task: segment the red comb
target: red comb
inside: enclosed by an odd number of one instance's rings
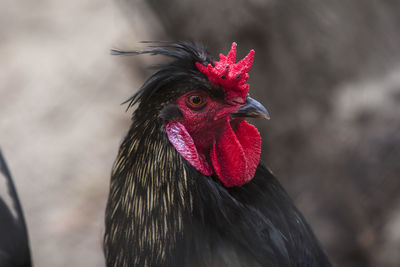
[[[195,63],[200,72],[207,76],[210,82],[221,86],[224,91],[226,100],[235,102],[239,101],[244,102],[248,93],[249,85],[245,83],[248,80],[249,76],[248,72],[252,66],[255,52],[254,49],[250,51],[247,56],[235,64],[236,56],[236,48],[237,44],[233,41],[232,47],[227,56],[220,54],[219,56],[220,60],[215,62],[215,68],[210,64],[205,66],[198,62]]]

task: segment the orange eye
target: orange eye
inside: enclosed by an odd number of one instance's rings
[[[188,97],[188,102],[191,106],[196,107],[197,107],[201,106],[204,102],[204,98],[202,96],[198,95],[193,95]]]

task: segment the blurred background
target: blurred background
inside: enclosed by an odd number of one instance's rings
[[[242,57],[253,47],[256,51],[255,62],[250,73],[251,94],[269,109],[271,121],[254,121],[263,136],[263,160],[273,171],[309,221],[335,265],[345,267],[368,266],[395,267],[400,263],[400,0],[353,0],[349,1],[319,0],[238,0],[204,1],[162,0],[141,1],[137,0],[24,1],[2,0],[0,4],[0,145],[10,165],[26,214],[35,266],[103,266],[102,242],[104,213],[111,167],[120,143],[130,124],[130,115],[120,103],[133,94],[151,72],[146,68],[155,62],[163,62],[150,56],[120,57],[110,55],[110,48],[131,49],[145,48],[141,40],[190,40],[204,43],[212,54],[227,53],[233,41],[238,43],[238,56]]]

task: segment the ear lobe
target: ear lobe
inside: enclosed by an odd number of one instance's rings
[[[175,121],[170,121],[165,127],[168,137],[168,138],[171,143],[183,158],[187,160],[191,165],[204,175],[209,176],[213,174],[213,170],[207,161],[204,155],[198,153],[197,149],[192,138],[186,129],[184,125],[179,122]]]

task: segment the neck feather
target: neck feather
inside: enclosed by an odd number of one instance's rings
[[[149,117],[144,119],[143,114],[135,113],[132,126],[121,146],[113,168],[108,202],[106,212],[106,225],[104,241],[104,248],[106,256],[107,266],[146,266],[162,263],[172,251],[183,230],[183,218],[192,211],[193,200],[188,188],[188,172],[182,158],[169,142],[166,134],[163,129],[161,121],[156,117]]]

